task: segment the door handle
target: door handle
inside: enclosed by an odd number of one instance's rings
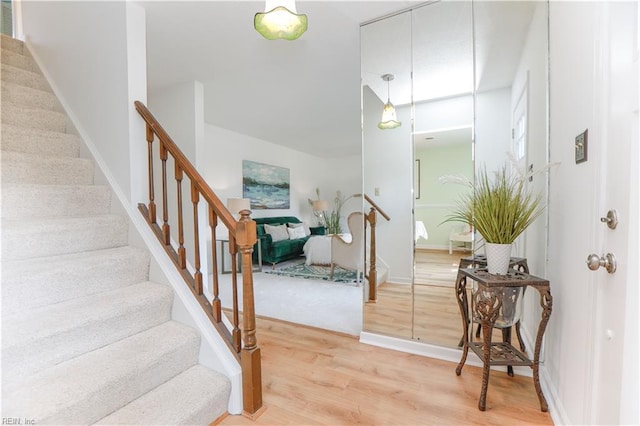
[[[601,257],[595,254],[590,254],[587,258],[586,262],[589,269],[593,271],[597,270],[601,267],[604,267],[608,273],[613,274],[617,268],[617,264],[615,256],[611,253],[607,253]]]

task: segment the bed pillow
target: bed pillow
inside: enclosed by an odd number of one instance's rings
[[[305,238],[306,236],[305,231],[303,227],[288,227],[287,230],[289,237],[289,239],[293,240],[296,239]]]
[[[265,232],[271,236],[273,242],[275,242],[289,239],[289,234],[288,234],[286,225],[282,224],[283,225],[274,225],[264,224]]]
[[[288,227],[293,228],[300,228],[304,229],[304,236],[309,236],[312,234],[308,225],[304,223],[288,223]],[[303,237],[298,237],[301,238]]]

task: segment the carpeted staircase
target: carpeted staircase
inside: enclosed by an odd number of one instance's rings
[[[128,218],[110,213],[111,192],[108,187],[94,184],[94,162],[79,156],[81,140],[66,131],[69,127],[66,115],[22,42],[3,36],[0,40],[1,54],[1,100],[2,258],[0,263],[2,280],[2,418],[20,418],[22,424],[29,420],[43,424],[208,424],[226,412],[231,384],[226,377],[198,364],[200,338],[196,331],[171,319],[173,292],[169,286],[148,281],[149,254],[128,244]]]

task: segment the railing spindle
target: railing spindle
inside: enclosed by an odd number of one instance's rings
[[[220,323],[222,321],[221,310],[221,302],[219,298],[219,282],[218,277],[217,254],[217,249],[216,244],[217,238],[216,234],[217,220],[217,216],[211,206],[209,206],[209,224],[211,229],[212,261],[213,290],[212,309],[212,314],[216,322]],[[222,253],[223,257],[224,253]]]
[[[198,295],[203,295],[203,283],[202,278],[199,239],[198,213],[199,193],[193,182],[192,181],[191,188],[191,198],[193,205],[194,233],[194,261],[195,265],[194,282],[195,290]]]
[[[170,226],[168,223],[168,207],[167,184],[167,173],[166,166],[168,157],[167,153],[167,149],[165,148],[164,144],[160,143],[160,148],[159,152],[162,165],[162,175],[163,217],[162,233],[163,237],[163,241],[165,245],[170,245]]]
[[[151,224],[156,224],[156,210],[154,188],[153,160],[153,148],[154,134],[151,125],[147,124],[146,129],[146,139],[148,143],[148,169],[149,189],[148,187],[149,199],[148,209],[149,215],[149,220]]]
[[[235,238],[229,236],[229,251],[231,256],[232,274],[232,300],[233,305],[232,312],[232,322],[233,328],[232,332],[233,342],[237,352],[240,352],[241,346],[241,332],[239,326],[238,297],[237,274],[237,247]]]
[[[184,233],[183,212],[182,185],[183,175],[183,171],[176,161],[175,168],[175,177],[177,184],[177,199],[178,221],[178,240],[179,246],[177,251],[178,255],[178,259],[179,265],[181,269],[186,269],[186,251],[184,245]]]

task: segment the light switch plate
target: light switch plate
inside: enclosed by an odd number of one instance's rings
[[[575,160],[576,164],[586,162],[588,157],[588,129],[587,129],[575,138]]]

